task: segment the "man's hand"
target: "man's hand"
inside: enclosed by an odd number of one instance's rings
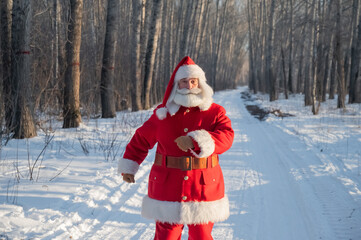
[[[190,149],[194,148],[194,147],[191,137],[187,136],[181,136],[176,139],[175,140],[175,141],[180,149],[183,151],[187,152],[189,148]]]
[[[126,182],[131,183],[135,183],[134,175],[133,174],[129,174],[125,173],[123,175],[123,180]]]

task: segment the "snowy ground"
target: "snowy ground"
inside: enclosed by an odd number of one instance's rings
[[[322,103],[320,115],[313,116],[309,107],[303,107],[302,95],[291,96],[289,100],[280,100],[270,103],[266,95],[257,95],[254,103],[269,109],[280,109],[295,116],[282,119],[271,115],[264,121],[260,121],[249,114],[245,107],[248,102],[241,98],[242,89],[220,92],[215,95],[215,101],[226,108],[236,134],[232,148],[221,156],[221,166],[224,172],[227,193],[230,199],[231,215],[227,221],[215,224],[213,232],[214,239],[305,240],[361,239],[361,105],[347,105],[346,111],[337,110],[335,100]],[[154,223],[139,216],[141,201],[147,190],[147,180],[154,156],[154,148],[136,175],[136,184],[125,184],[116,173],[117,158],[122,155],[125,145],[138,125],[150,116],[150,110],[134,113],[119,113],[116,120],[96,119],[85,121],[80,129],[62,130],[60,124],[53,124],[54,132],[39,132],[39,137],[27,140],[12,140],[2,146],[0,158],[0,239],[124,239],[141,240],[153,239]],[[186,227],[182,239],[187,239]]]

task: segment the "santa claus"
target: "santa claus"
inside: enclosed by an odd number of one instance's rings
[[[188,225],[189,231],[189,239],[213,239],[211,233],[214,223],[227,219],[229,215],[229,202],[224,190],[224,181],[219,161],[219,155],[231,147],[234,135],[230,120],[226,115],[225,108],[212,102],[213,90],[207,83],[204,71],[187,56],[181,60],[175,69],[168,84],[163,101],[154,111],[153,115],[137,130],[126,148],[124,155],[120,160],[118,166],[118,172],[122,174],[125,182],[135,183],[134,177],[140,165],[146,157],[149,151],[158,142],[154,163],[149,176],[148,195],[144,197],[142,205],[142,216],[156,220],[155,239],[180,239],[184,224]]]

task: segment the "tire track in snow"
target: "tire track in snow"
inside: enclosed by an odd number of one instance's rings
[[[312,231],[322,239],[352,240],[361,239],[361,219],[360,208],[351,196],[345,187],[341,182],[338,176],[342,176],[343,168],[336,166],[328,159],[324,159],[324,155],[320,154],[316,148],[306,145],[297,138],[293,139],[289,136],[285,135],[283,131],[274,127],[265,129],[265,134],[270,141],[277,135],[278,146],[286,146],[289,148],[279,147],[274,147],[278,155],[283,157],[279,158],[286,167],[285,169],[301,169],[303,177],[296,182],[293,174],[290,179],[294,187],[299,188],[297,200],[301,199],[304,203],[302,208],[308,208],[311,203],[315,205],[310,213],[305,220],[305,224],[309,226],[312,219],[317,218],[320,224],[315,223],[319,227]],[[292,148],[304,149],[300,151],[296,151]],[[289,142],[290,138],[293,141]],[[319,214],[319,216],[314,215]]]
[[[247,219],[237,216],[230,218],[234,221],[240,220],[239,226],[245,227],[243,231],[239,230],[233,239],[270,239],[361,239],[360,226],[361,220],[360,209],[340,181],[327,169],[328,165],[317,155],[317,151],[309,148],[306,144],[295,136],[291,136],[267,122],[260,122],[251,116],[242,104],[236,109],[231,109],[234,104],[225,104],[225,101],[235,102],[240,100],[229,98],[239,97],[235,94],[228,94],[221,98],[221,105],[226,107],[233,124],[241,129],[250,139],[246,142],[236,143],[232,149],[237,148],[241,151],[251,152],[251,156],[241,158],[245,165],[242,171],[254,171],[258,173],[258,182],[267,181],[267,183],[254,186],[243,180],[244,185],[239,191],[239,197],[231,197],[229,201],[246,206],[245,211],[249,213]],[[225,164],[224,171],[231,171],[232,164],[236,163],[236,159],[230,159],[231,163]],[[250,177],[246,173],[242,173],[244,179]],[[243,208],[238,205],[231,208]],[[224,155],[230,155],[227,151]],[[226,183],[228,178],[226,174]]]

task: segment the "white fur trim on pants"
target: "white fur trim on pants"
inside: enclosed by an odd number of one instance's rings
[[[197,142],[201,150],[199,154],[195,153],[194,151],[190,149],[194,156],[199,157],[197,158],[207,157],[213,154],[213,153],[215,149],[215,143],[212,137],[208,132],[208,131],[201,129],[203,130],[198,130],[190,132],[186,135],[191,136],[193,140]]]
[[[170,223],[173,224],[177,223],[180,224],[202,224],[210,222],[218,222],[226,220],[229,216],[229,202],[227,196],[219,200],[214,201],[202,202],[179,202],[161,201],[149,198],[149,196],[144,196],[142,204],[142,216],[149,219],[153,219],[157,221]]]
[[[132,160],[121,158],[118,162],[118,174],[124,173],[133,174],[133,175],[137,172],[139,168],[139,164],[136,162]]]

